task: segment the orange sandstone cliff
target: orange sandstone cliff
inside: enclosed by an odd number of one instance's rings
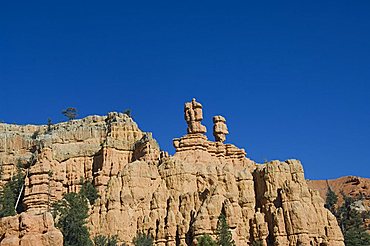
[[[27,172],[24,201],[25,212],[19,215],[0,219],[0,245],[62,245],[62,235],[55,227],[50,215],[50,204],[62,198],[64,193],[78,191],[80,187],[80,178],[90,179],[99,191],[100,197],[91,208],[88,224],[92,237],[99,234],[108,235],[117,235],[121,242],[131,243],[133,237],[139,232],[150,233],[158,246],[173,245],[195,245],[197,237],[205,233],[214,235],[219,214],[224,211],[235,241],[237,245],[248,245],[260,239],[264,245],[325,245],[340,246],[344,245],[343,238],[335,218],[324,206],[324,202],[317,191],[311,190],[307,185],[301,163],[297,160],[274,161],[264,164],[258,164],[247,158],[244,150],[225,142],[228,132],[225,117],[215,115],[213,131],[216,141],[210,141],[204,134],[207,128],[202,125],[202,105],[194,99],[184,106],[185,119],[188,126],[186,135],[173,141],[176,151],[173,157],[162,151],[150,133],[141,131],[135,122],[125,114],[111,112],[106,116],[90,116],[82,119],[46,126],[0,124],[0,161],[3,171],[2,184],[8,180],[16,170],[16,163],[23,163]]]

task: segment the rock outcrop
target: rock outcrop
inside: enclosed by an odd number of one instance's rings
[[[309,189],[304,178],[302,165],[298,160],[274,161],[264,164],[258,164],[246,157],[246,152],[232,144],[224,144],[227,128],[224,117],[217,117],[215,121],[215,142],[208,140],[204,134],[207,130],[202,124],[202,105],[194,100],[185,104],[185,118],[188,126],[186,135],[173,141],[176,152],[172,157],[162,151],[150,133],[142,132],[131,118],[124,114],[110,113],[106,116],[92,116],[79,120],[75,120],[50,126],[21,126],[0,124],[0,159],[4,174],[4,182],[11,177],[19,161],[27,171],[24,202],[26,216],[40,216],[50,210],[50,204],[60,199],[64,193],[78,191],[80,187],[80,178],[90,179],[98,189],[100,197],[91,208],[88,224],[92,236],[99,235],[117,235],[120,241],[129,243],[138,232],[148,233],[153,237],[156,245],[195,245],[197,237],[205,233],[215,236],[219,214],[224,213],[237,245],[249,245],[253,242],[260,241],[265,245],[344,245],[343,238],[334,216],[323,206],[324,202],[318,193]],[[0,246],[9,239],[9,233],[0,238]],[[59,240],[46,245],[61,245]],[[0,223],[4,223],[9,218],[3,218]]]
[[[53,219],[50,213],[45,212],[37,215],[29,213],[23,213],[15,216],[5,217],[0,220],[0,232],[1,238],[0,245],[3,246],[59,246],[63,245],[63,236],[61,232],[54,227]]]
[[[191,102],[189,102],[185,103],[184,110],[184,117],[186,121],[188,126],[187,131],[188,134],[203,133],[207,132],[206,131],[206,127],[201,124],[202,119],[203,121],[202,105],[193,98]]]
[[[213,133],[216,142],[225,142],[226,138],[226,135],[229,134],[226,123],[226,119],[222,116],[214,116],[213,119],[214,126],[213,129]]]

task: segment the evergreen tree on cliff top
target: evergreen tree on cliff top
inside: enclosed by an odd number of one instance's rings
[[[62,114],[68,118],[70,120],[72,120],[76,118],[77,116],[77,109],[73,107],[70,107],[62,111]]]

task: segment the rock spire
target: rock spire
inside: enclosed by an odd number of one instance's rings
[[[187,132],[188,134],[201,133],[205,133],[206,131],[206,127],[201,124],[202,119],[203,121],[202,105],[193,98],[191,102],[189,102],[185,103],[184,112],[185,119],[188,125]]]
[[[213,127],[213,133],[216,142],[220,142],[223,143],[226,139],[226,135],[229,133],[228,130],[226,123],[226,119],[222,116],[218,115],[219,116],[214,116],[213,119],[214,126]]]

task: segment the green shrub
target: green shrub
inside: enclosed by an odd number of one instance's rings
[[[329,187],[327,192],[326,194],[326,198],[325,207],[329,210],[334,214],[335,214],[336,206],[337,200],[338,202],[338,197],[334,191]]]
[[[97,235],[99,236],[94,237],[93,241],[95,246],[118,246],[118,239],[117,235],[111,236]]]
[[[263,242],[260,240],[255,240],[257,241],[253,241],[251,244],[251,246],[263,246]]]
[[[126,115],[131,118],[132,117],[131,113],[131,109],[127,109],[123,111],[123,114],[127,114]]]
[[[22,204],[24,189],[22,191],[22,186],[24,185],[24,181],[25,177],[22,171],[22,169],[20,163],[17,166],[17,173],[6,183],[5,184],[0,191],[0,217],[12,216],[23,211],[23,206]],[[20,199],[18,206],[15,209],[16,202],[18,198],[18,196],[21,196]]]
[[[98,197],[98,194],[96,189],[90,181],[81,179],[81,188],[79,193],[68,193],[63,196],[63,199],[53,204],[53,208],[52,210],[53,216],[56,221],[56,225],[62,232],[64,239],[64,245],[67,246],[81,246],[79,245],[90,246],[94,244],[91,240],[89,232],[86,226],[86,220],[88,217],[88,209],[89,211],[88,203],[93,204]],[[117,236],[114,236],[106,238],[106,243],[104,236],[99,236],[94,239],[94,243],[103,243],[97,245],[102,245],[113,246],[117,245]]]
[[[68,118],[70,120],[72,120],[76,118],[77,114],[77,109],[73,107],[70,107],[62,111],[62,114]]]
[[[329,188],[327,193],[325,207],[329,209],[336,217],[336,218],[344,236],[346,246],[357,246],[370,245],[370,234],[368,233],[364,224],[364,220],[370,217],[370,214],[365,212],[363,213],[358,212],[355,207],[355,203],[362,200],[362,197],[357,197],[356,199],[346,196],[342,191],[342,194],[344,201],[342,205],[336,210],[336,205],[338,198],[336,194]]]
[[[64,246],[89,246],[93,245],[91,240],[89,236],[89,232],[86,226],[86,220],[88,217],[88,204],[85,196],[80,193],[68,193],[64,195],[63,199],[57,202],[53,206],[53,214],[57,221],[56,225],[61,231],[63,235],[64,239]]]
[[[16,214],[16,210],[14,208],[16,201],[16,192],[14,192],[12,181],[8,181],[3,187],[0,193],[0,217],[12,216]]]
[[[217,246],[216,242],[207,234],[203,235],[197,239],[198,245],[201,246]]]
[[[365,213],[361,214],[361,213],[357,211],[354,205],[356,201],[361,201],[360,198],[356,199],[346,196],[342,193],[344,200],[343,204],[339,208],[337,212],[335,213],[338,221],[338,223],[342,230],[344,237],[346,246],[357,246],[370,245],[370,235],[367,231],[364,225],[364,220],[369,216]]]
[[[135,236],[133,240],[133,244],[136,246],[152,246],[153,244],[153,238],[148,235],[145,234],[140,232],[141,233],[139,233]]]
[[[98,197],[99,197],[97,190],[94,185],[93,185],[91,181],[87,180],[85,182],[83,178],[81,178],[81,185],[80,194],[81,194],[86,197],[89,201],[90,205],[93,205]]]

